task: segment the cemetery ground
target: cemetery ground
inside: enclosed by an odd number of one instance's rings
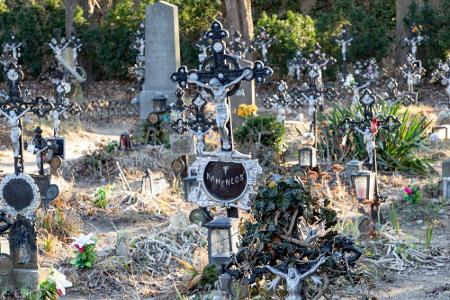
[[[207,274],[201,271],[208,263],[206,229],[189,223],[188,214],[195,206],[183,200],[179,179],[172,174],[170,165],[173,159],[169,150],[159,146],[141,146],[129,152],[118,151],[112,146],[122,132],[134,127],[137,120],[93,120],[85,125],[78,121],[66,120],[62,129],[70,146],[67,158],[56,181],[62,191],[48,212],[39,210],[37,222],[40,266],[62,270],[73,284],[65,299],[185,299],[189,295],[208,295],[215,288],[209,284]],[[445,141],[432,145],[422,155],[433,159],[434,173],[423,177],[381,172],[381,188],[389,197],[381,208],[381,224],[385,224],[377,238],[363,237],[358,232],[357,203],[342,184],[331,193],[333,207],[338,210],[339,222],[336,228],[354,236],[364,254],[357,264],[360,280],[351,284],[342,278],[335,288],[333,299],[450,299],[450,263],[444,259],[450,255],[450,204],[439,197],[439,186],[441,161],[450,157],[450,145]],[[73,253],[71,237],[90,232],[96,235],[98,256],[92,269],[78,271],[70,263]],[[403,187],[416,184],[422,188],[423,200],[417,204],[411,204],[402,200]],[[140,192],[142,177],[147,169],[151,170],[155,184],[162,187],[156,196]],[[1,177],[9,173],[12,167],[9,147],[2,147],[0,153]],[[440,111],[429,106],[436,100],[429,99],[410,107],[410,111],[425,112],[432,117]],[[34,156],[28,154],[24,159],[30,163],[24,167],[30,171],[35,170]],[[9,135],[3,129],[0,133],[0,145],[8,145]],[[295,149],[295,129],[291,128],[288,143]],[[328,185],[316,183],[317,188],[327,194]],[[26,137],[35,128],[31,124],[26,126]],[[50,124],[43,126],[44,133],[51,133]],[[279,299],[262,293],[260,299]],[[431,225],[433,229],[430,242],[426,237]],[[261,186],[270,169],[258,181]],[[2,294],[7,299],[14,299],[12,294]],[[127,90],[122,85],[118,90]]]

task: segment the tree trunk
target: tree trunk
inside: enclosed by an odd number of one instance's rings
[[[74,30],[73,24],[75,5],[75,0],[64,0],[65,10],[65,31],[66,37],[68,37],[69,38],[71,34]]]
[[[251,40],[253,37],[253,33],[254,29],[251,8],[251,0],[225,0],[226,15],[225,17],[227,28],[232,36],[235,31],[239,31],[241,33],[244,40]]]
[[[141,4],[141,0],[133,0],[133,7],[135,12],[138,12],[140,8]]]

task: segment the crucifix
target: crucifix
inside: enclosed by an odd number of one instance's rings
[[[176,73],[172,74],[171,79],[182,87],[189,85],[193,85],[205,90],[211,95],[211,99],[215,104],[216,122],[219,133],[223,151],[233,151],[232,141],[229,99],[227,98],[237,92],[242,80],[250,81],[254,79],[259,83],[263,82],[274,73],[269,67],[265,67],[261,61],[256,61],[253,68],[240,68],[238,61],[234,56],[227,54],[225,42],[223,40],[228,37],[228,32],[223,30],[220,22],[216,21],[211,25],[211,30],[206,33],[206,37],[211,41],[211,45],[212,55],[207,58],[203,63],[200,70],[194,70],[188,71],[186,66],[180,67]]]
[[[303,67],[304,59],[302,54],[300,50],[297,50],[295,55],[294,58],[288,61],[288,75],[294,77],[299,81],[301,80],[301,75]]]
[[[11,61],[18,63],[18,61],[21,56],[21,48],[23,44],[22,42],[18,42],[14,33],[11,33],[11,37],[9,41],[5,42],[2,46],[2,50],[3,49],[0,62],[6,67],[7,63]]]
[[[261,27],[259,33],[256,37],[253,43],[256,47],[260,49],[262,56],[263,62],[266,63],[268,62],[268,50],[270,47],[276,40],[275,38],[270,36],[266,31],[264,27]]]
[[[349,31],[349,27],[350,26],[346,25],[342,28],[342,31],[336,36],[335,41],[341,48],[341,52],[343,64],[343,68],[342,70],[343,74],[343,78],[345,79],[347,74],[347,54],[348,48],[353,40],[353,38],[350,34]]]
[[[446,88],[446,92],[448,96],[449,100],[449,105],[450,103],[450,56],[445,62],[441,61],[438,63],[438,67],[432,74],[432,78],[437,79],[435,80],[440,80],[442,84],[447,86]]]
[[[374,172],[375,176],[375,181],[374,192],[375,196],[373,201],[370,201],[371,215],[371,219],[373,226],[376,222],[376,216],[378,216],[379,204],[384,197],[379,194],[377,178],[376,141],[376,137],[381,129],[388,132],[393,132],[399,128],[401,124],[397,117],[392,115],[384,116],[375,115],[374,109],[376,102],[379,98],[367,88],[359,101],[363,108],[363,115],[360,115],[359,120],[355,120],[349,117],[346,118],[341,122],[340,127],[346,131],[351,131],[360,133],[366,146],[367,158],[367,163],[369,170]]]
[[[406,45],[410,46],[410,53],[415,60],[416,58],[417,46],[423,42],[426,38],[427,37],[421,35],[420,28],[421,27],[414,24],[413,24],[410,29],[410,33],[408,37],[404,37],[403,41]]]
[[[410,53],[409,53],[407,57],[407,63],[400,67],[400,70],[403,76],[407,81],[408,88],[408,92],[413,93],[414,93],[414,85],[420,82],[421,77],[425,74],[425,68],[423,68],[420,60],[416,60],[414,56]]]
[[[54,137],[60,137],[60,126],[61,122],[59,117],[67,111],[70,114],[74,115],[80,112],[81,110],[80,106],[76,103],[70,102],[66,95],[71,92],[71,85],[67,82],[64,81],[54,82],[55,93],[55,97],[51,98],[50,100],[53,106],[53,110],[51,114],[53,119],[53,125]]]
[[[304,83],[301,87],[297,87],[293,89],[292,93],[293,97],[300,97],[301,105],[308,108],[308,119],[310,122],[310,133],[313,133],[314,139],[313,147],[317,148],[318,140],[318,120],[318,111],[323,109],[324,100],[331,101],[338,95],[334,88],[321,84],[323,85],[317,88],[315,84],[311,85]]]
[[[87,80],[86,75],[84,70],[78,66],[78,55],[81,50],[82,44],[81,40],[72,33],[70,38],[68,40],[64,37],[58,39],[54,37],[50,40],[49,47],[51,48],[58,63],[58,68],[65,74],[64,78],[68,81],[69,79],[67,75],[67,72],[74,77],[77,81],[81,83]]]
[[[39,117],[43,117],[49,113],[53,108],[51,102],[45,98],[39,97],[32,99],[25,98],[22,94],[22,83],[23,73],[19,65],[17,65],[13,62],[10,62],[8,67],[5,72],[5,77],[7,81],[8,93],[2,91],[0,94],[0,112],[8,121],[11,131],[11,141],[13,146],[14,168],[16,174],[23,173],[24,164],[23,157],[22,118],[26,113],[31,112]]]
[[[232,37],[232,41],[230,49],[231,54],[233,54],[236,58],[240,59],[245,58],[248,52],[253,51],[253,49],[251,46],[247,46],[246,42],[242,37],[241,33],[239,31],[235,31]]]
[[[389,106],[392,106],[397,103],[402,103],[402,104],[407,106],[413,104],[415,101],[415,97],[410,94],[406,92],[400,92],[398,89],[398,85],[397,81],[393,78],[389,78],[386,83],[386,87],[385,90],[383,97]]]
[[[358,83],[367,82],[374,83],[379,77],[379,68],[375,58],[371,58],[369,59],[355,62],[355,69],[354,73],[355,75],[355,79]]]
[[[228,36],[228,32],[223,29],[221,22],[215,21],[205,36],[209,41],[208,49],[212,52],[203,62],[199,70],[189,70],[184,66],[180,67],[177,72],[172,74],[171,80],[183,88],[192,85],[196,86],[199,92],[193,101],[194,117],[187,121],[179,120],[174,125],[174,129],[180,132],[191,131],[198,138],[197,151],[201,153],[189,168],[190,174],[194,174],[196,184],[186,192],[188,201],[196,203],[203,209],[209,206],[221,205],[227,208],[228,217],[238,217],[238,208],[249,209],[249,197],[253,194],[257,176],[262,171],[257,161],[251,159],[250,155],[243,154],[233,149],[231,115],[229,97],[235,94],[239,89],[242,80],[250,81],[255,80],[259,83],[264,83],[274,72],[262,62],[257,60],[252,67],[241,68],[238,59],[228,52],[225,40]],[[205,117],[204,109],[208,93],[211,102],[215,104],[215,124],[220,135],[221,148],[213,152],[203,151],[203,137],[212,127],[209,117]]]
[[[314,53],[309,54],[309,58],[304,58],[304,63],[308,69],[308,75],[310,79],[309,85],[310,87],[314,85],[316,89],[320,89],[323,84],[322,75],[322,71],[325,70],[328,64],[333,64],[337,61],[333,57],[327,56],[325,53],[321,52],[321,46],[316,43]]]
[[[299,95],[293,94],[291,95],[288,91],[288,87],[285,81],[279,81],[277,88],[277,93],[270,97],[265,98],[262,104],[266,109],[270,109],[275,107],[277,111],[277,121],[281,123],[285,123],[285,118],[286,108],[297,109],[302,106]]]

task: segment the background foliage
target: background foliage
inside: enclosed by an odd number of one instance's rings
[[[425,67],[430,70],[435,68],[436,62],[433,60],[437,58],[442,58],[450,55],[450,0],[442,0],[440,7],[435,8],[426,0],[423,6],[419,7],[414,2],[410,7],[409,16],[405,19],[405,23],[409,26],[413,24],[420,25],[424,34],[429,37],[424,43],[424,47],[419,47],[418,49],[419,55],[424,63]]]
[[[323,45],[323,50],[339,60],[341,56],[337,45],[332,40],[343,24],[350,23],[355,40],[350,49],[349,59],[354,60],[372,57],[382,58],[389,55],[395,27],[395,0],[318,0],[313,10],[307,14],[301,11],[300,1],[290,0],[276,0],[272,1],[252,0],[252,13],[255,26],[255,34],[262,25],[272,34],[276,36],[279,42],[273,45],[269,53],[269,61],[272,67],[282,75],[286,74],[286,61],[293,57],[297,48],[309,50],[316,41]],[[127,79],[127,70],[134,62],[136,52],[129,48],[133,40],[133,34],[139,23],[144,17],[146,5],[154,3],[156,0],[141,0],[141,5],[137,8],[133,0],[119,0],[110,2],[110,6],[91,16],[78,5],[75,10],[75,27],[84,44],[81,61],[91,80],[120,79]],[[11,30],[16,32],[18,39],[24,42],[23,61],[26,74],[35,77],[46,71],[53,60],[48,44],[56,28],[64,33],[64,17],[65,13],[63,0],[0,0],[0,43],[6,40]],[[195,44],[205,30],[208,30],[212,20],[221,17],[224,5],[222,0],[167,0],[179,7],[182,61],[190,67],[196,67],[198,53]],[[442,6],[437,9],[432,7],[427,0],[419,9],[416,5],[411,5],[409,17],[405,20],[406,24],[416,23],[422,25],[425,34],[429,36],[426,47],[419,48],[419,55],[425,58],[426,65],[431,64],[434,57],[443,58],[450,47],[450,0],[442,0]]]

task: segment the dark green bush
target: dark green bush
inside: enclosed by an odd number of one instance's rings
[[[392,133],[387,133],[382,129],[377,136],[377,162],[380,169],[391,171],[400,171],[415,174],[425,174],[431,171],[430,161],[420,156],[418,151],[426,149],[426,145],[428,138],[427,131],[431,123],[425,116],[417,115],[411,113],[407,111],[401,112],[399,104],[391,107],[384,105],[377,109],[376,115],[380,114],[386,116],[391,114],[398,117],[402,124],[397,130]],[[319,147],[325,154],[335,161],[340,160],[346,161],[354,157],[362,160],[366,159],[367,155],[362,136],[360,133],[349,134],[350,139],[345,147],[340,146],[345,133],[339,129],[339,125],[347,116],[355,119],[358,112],[363,114],[362,107],[336,105],[328,112],[320,116],[321,127]]]
[[[410,7],[409,16],[405,19],[405,23],[408,27],[414,24],[421,26],[424,35],[428,36],[428,40],[425,41],[422,47],[418,47],[418,54],[427,69],[434,69],[436,65],[434,59],[439,58],[443,59],[450,54],[450,0],[442,0],[440,7],[436,9],[427,1],[420,7],[414,2]]]
[[[275,117],[269,116],[251,116],[247,117],[244,124],[234,130],[234,137],[236,141],[241,144],[249,143],[250,141],[254,144],[260,142],[264,146],[275,150],[278,154],[282,153],[284,146],[285,128],[283,124],[277,121]]]
[[[81,55],[81,64],[88,72],[89,78],[93,80],[116,79],[126,79],[128,72],[128,68],[134,63],[136,52],[130,48],[133,41],[133,35],[139,24],[144,18],[146,4],[153,4],[156,0],[144,0],[139,10],[134,9],[133,0],[120,0],[94,25],[84,19],[81,7],[76,6],[74,21],[77,34],[83,42],[83,49]],[[14,30],[18,39],[24,42],[22,62],[26,73],[31,76],[37,76],[55,61],[48,44],[54,34],[54,30],[58,28],[64,35],[65,17],[64,5],[62,0],[38,0],[32,1],[26,0],[10,1],[0,0],[0,44],[10,37],[9,32]],[[170,0],[168,1],[179,6],[180,28],[180,34],[183,63],[192,66],[197,66],[197,52],[194,45],[204,30],[208,30],[211,23],[219,14],[220,0]]]
[[[287,61],[295,56],[295,52],[299,49],[307,49],[311,50],[316,40],[316,34],[314,26],[314,21],[309,17],[289,10],[284,18],[280,18],[276,15],[268,16],[267,14],[263,13],[257,24],[256,33],[262,26],[273,37],[277,38],[277,42],[273,43],[269,50],[269,65],[273,67],[285,75],[287,71]]]
[[[393,36],[395,28],[395,0],[370,0],[362,2],[355,0],[323,0],[318,3],[313,13],[313,17],[316,25],[318,40],[327,52],[340,61],[341,55],[340,50],[332,38],[337,35],[342,25],[350,23],[351,27],[350,31],[354,37],[354,41],[349,50],[349,61],[365,59],[372,57],[379,59],[387,56]]]

